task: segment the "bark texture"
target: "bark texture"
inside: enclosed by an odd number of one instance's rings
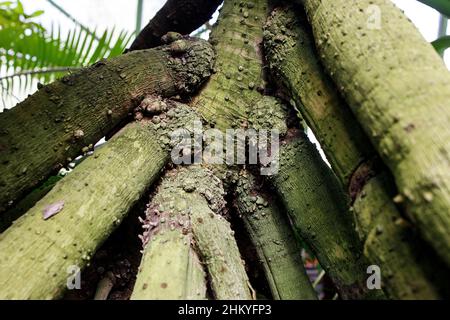
[[[224,0],[168,0],[165,4],[139,34],[130,47],[129,51],[139,50],[151,48],[161,45],[164,42],[160,39],[168,32],[176,32],[185,35],[189,34],[211,19],[212,15]]]
[[[143,237],[146,247],[132,298],[159,298],[180,299],[193,298],[204,299],[206,295],[206,278],[199,260],[201,259],[207,271],[213,297],[217,299],[252,299],[248,280],[233,233],[228,222],[221,215],[226,203],[223,198],[224,192],[221,181],[208,170],[196,165],[185,168],[177,168],[167,173],[153,198],[146,213],[147,218],[145,224],[149,226]]]
[[[278,130],[283,139],[278,150],[274,149],[274,158],[278,160],[278,168],[273,175],[268,177],[281,199],[284,207],[287,211],[295,231],[311,248],[324,269],[332,279],[342,298],[347,299],[356,298],[361,299],[384,298],[382,290],[369,291],[366,284],[368,262],[362,255],[362,245],[355,231],[351,215],[348,209],[347,199],[336,177],[322,159],[317,150],[309,141],[304,133],[294,127],[288,128],[287,123],[292,123],[289,112],[283,102],[271,97],[266,97],[259,104],[255,105],[249,121],[254,129],[271,129]]]
[[[289,219],[275,199],[261,190],[254,176],[246,170],[240,174],[236,192],[236,198],[235,203],[246,230],[257,251],[258,257],[263,266],[266,278],[269,284],[273,298],[279,300],[316,300],[317,296],[306,273],[301,256],[301,248],[292,229]]]
[[[320,142],[334,171],[348,194],[354,201],[353,210],[358,232],[364,243],[364,253],[369,261],[381,267],[383,278],[383,288],[389,297],[395,299],[427,299],[440,298],[436,283],[432,282],[433,274],[430,270],[434,260],[423,247],[409,224],[405,221],[392,200],[392,183],[383,168],[375,168],[372,159],[377,156],[366,135],[358,124],[350,109],[340,96],[333,82],[325,73],[315,50],[313,38],[301,8],[283,7],[274,10],[265,28],[265,44],[267,59],[274,77],[285,92],[294,102]]]
[[[164,121],[165,126],[145,120],[127,125],[105,145],[84,161],[69,175],[57,183],[50,192],[0,236],[0,299],[51,299],[60,297],[66,288],[66,282],[69,276],[66,269],[71,266],[82,268],[89,263],[90,257],[127,214],[130,209],[159,175],[169,157],[168,149],[170,140],[166,134],[179,127],[189,127],[197,117],[187,106],[176,104],[176,110],[180,117],[171,119],[167,116]]]
[[[362,254],[362,247],[354,228],[351,215],[348,211],[346,199],[337,179],[321,158],[318,152],[301,131],[291,129],[289,135],[280,150],[280,169],[278,174],[272,177],[274,185],[298,233],[311,248],[324,269],[332,279],[342,299],[375,299],[385,297],[381,290],[369,290],[366,284],[368,263]]]
[[[258,0],[249,2],[226,0],[222,8],[218,21],[214,26],[210,37],[210,41],[216,51],[216,59],[215,72],[208,83],[194,99],[192,104],[197,110],[211,125],[222,130],[245,126],[248,115],[253,106],[262,96],[266,84],[264,79],[262,45],[263,25],[269,11],[268,0]]]
[[[394,175],[400,194],[397,199],[406,206],[406,212],[425,238],[450,266],[450,125],[450,114],[448,106],[450,99],[450,75],[443,61],[430,44],[426,42],[412,23],[390,0],[303,0],[312,26],[317,46],[322,60],[374,145]]]
[[[106,61],[101,61],[77,73],[67,76],[43,88],[9,111],[0,114],[0,214],[13,204],[28,191],[62,166],[81,153],[86,152],[100,139],[117,126],[146,95],[155,94],[167,97],[185,93],[192,93],[210,74],[214,58],[211,46],[203,40],[180,39],[167,46],[128,54]]]

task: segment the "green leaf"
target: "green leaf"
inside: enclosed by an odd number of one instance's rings
[[[0,76],[0,83],[2,87],[2,98],[12,94],[13,90],[19,89],[26,92],[31,90],[36,81],[46,83],[64,75],[68,71],[94,63],[101,59],[112,57],[122,54],[131,39],[131,35],[125,31],[117,32],[105,30],[100,38],[90,30],[78,27],[73,29],[63,38],[60,27],[51,28],[49,32],[40,27],[26,28],[21,25],[10,25],[0,29],[0,57],[3,68],[7,74]]]
[[[444,15],[448,17],[450,17],[450,1],[448,0],[417,0],[435,9]]]
[[[436,50],[441,56],[444,54],[445,50],[449,48],[450,46],[450,35],[446,36],[442,36],[444,37],[439,38],[431,43]]]

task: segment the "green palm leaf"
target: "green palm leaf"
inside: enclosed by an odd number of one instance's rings
[[[439,54],[442,55],[443,55],[445,50],[449,48],[450,48],[450,35],[446,36],[444,36],[440,38],[439,38],[431,43]]]
[[[417,0],[435,9],[444,15],[448,17],[450,17],[450,1],[448,0]]]
[[[63,38],[60,27],[53,27],[48,31],[38,24],[29,21],[29,19],[41,13],[37,12],[26,16],[19,1],[14,3],[9,1],[0,3],[0,68],[1,72],[0,81],[2,99],[11,98],[13,91],[19,89],[23,91],[31,91],[31,86],[37,82],[47,83],[69,72],[96,62],[101,59],[116,56],[122,53],[130,41],[133,35],[125,31],[117,32],[113,29],[104,31],[100,37],[93,31],[77,26],[73,29]]]

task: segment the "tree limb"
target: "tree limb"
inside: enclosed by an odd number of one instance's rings
[[[444,62],[411,22],[391,1],[381,0],[305,0],[305,8],[313,29],[315,41],[322,61],[375,147],[394,176],[400,194],[397,200],[405,206],[407,215],[428,242],[450,267],[450,128],[449,124],[450,112],[448,106],[450,99],[450,74]],[[374,21],[368,20],[368,7],[379,12]]]
[[[161,37],[169,32],[176,32],[185,35],[189,34],[201,26],[210,19],[212,15],[216,10],[223,0],[167,0],[164,6],[156,14],[143,30],[138,35],[128,50],[131,51],[153,48],[162,44]]]
[[[102,61],[44,87],[9,111],[0,113],[0,214],[13,204],[27,192],[52,173],[80,154],[88,151],[95,143],[121,123],[145,96],[153,94],[169,97],[174,95],[191,93],[202,84],[210,74],[214,58],[213,50],[208,43],[201,40],[181,39],[167,46],[123,55],[110,60]]]
[[[385,168],[375,164],[381,160],[371,161],[377,156],[366,135],[358,124],[349,107],[340,96],[333,82],[325,73],[316,53],[312,36],[301,8],[281,7],[274,10],[265,28],[265,45],[267,59],[274,77],[289,99],[293,99],[304,118],[318,139],[344,189],[353,200],[353,209],[357,230],[364,244],[364,252],[369,261],[379,266],[385,275],[382,287],[391,299],[428,299],[439,298],[438,288],[429,269],[432,265],[437,270],[436,259],[425,249],[409,224],[405,221],[392,200],[395,188]]]
[[[317,296],[306,273],[301,256],[301,249],[287,217],[274,198],[261,190],[255,177],[248,171],[240,172],[236,193],[235,205],[249,235],[256,249],[258,257],[261,262],[274,299],[287,300],[316,300]]]
[[[176,103],[174,107],[179,118],[166,116],[162,122],[154,123],[147,119],[127,125],[102,147],[76,167],[72,173],[59,181],[51,191],[0,236],[0,299],[52,299],[60,297],[66,288],[68,266],[75,266],[81,269],[86,265],[99,246],[105,241],[147,189],[159,176],[169,158],[170,133],[178,128],[190,128],[198,118],[189,107]]]

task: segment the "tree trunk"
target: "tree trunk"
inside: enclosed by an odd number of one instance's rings
[[[56,170],[83,152],[87,152],[99,140],[126,118],[133,107],[137,106],[145,95],[156,94],[167,97],[191,92],[200,86],[209,75],[213,62],[213,52],[209,44],[201,40],[178,40],[170,45],[156,49],[130,53],[107,61],[102,61],[75,74],[69,75],[43,88],[10,111],[0,114],[0,214]]]
[[[217,128],[224,130],[229,128],[244,127],[249,126],[249,121],[253,125],[267,124],[255,117],[255,105],[269,103],[262,94],[267,93],[263,64],[262,47],[263,26],[269,10],[268,1],[264,0],[255,1],[252,5],[225,0],[218,23],[213,29],[210,42],[214,45],[216,53],[216,72],[212,75],[207,84],[193,100],[192,104],[205,120]],[[344,201],[338,197],[342,192],[333,195],[328,186],[324,185],[318,189],[318,194],[326,195],[327,202],[312,195],[308,196],[316,201],[311,206],[318,205],[317,211],[322,212],[323,220],[316,224],[317,236],[323,240],[314,247],[322,251],[319,255],[326,269],[334,279],[343,297],[366,297],[379,296],[378,293],[367,292],[365,280],[365,275],[368,264],[363,267],[361,262],[353,256],[360,250],[360,244],[350,222],[346,220],[341,221],[337,217],[337,212],[347,213]],[[285,181],[280,181],[280,184],[274,184],[280,193],[286,193],[289,200],[285,202],[288,208],[295,207],[295,214],[300,216],[308,213],[301,212],[307,209],[302,203],[296,204],[293,199],[302,201],[308,197],[298,199],[300,193]],[[324,164],[320,166],[321,160],[318,156],[314,160],[319,168],[314,168],[311,174],[312,180],[321,175],[320,170],[325,168],[327,176],[331,174]],[[298,190],[303,190],[309,187],[308,182],[302,179]],[[339,243],[339,256],[334,255],[335,243]],[[303,221],[297,221],[297,231],[307,231],[299,227]],[[327,227],[328,232],[318,232],[323,225]],[[335,225],[342,226],[336,233],[334,229]],[[268,111],[259,115],[274,115]],[[321,210],[324,202],[327,208]],[[300,177],[303,172],[296,172]],[[332,215],[333,220],[326,216]],[[282,118],[283,124],[287,118]],[[272,121],[270,129],[274,127]],[[353,251],[348,248],[354,246]],[[333,202],[338,198],[338,203]]]
[[[185,35],[190,33],[198,28],[210,19],[212,15],[223,0],[167,0],[164,6],[156,14],[143,30],[138,35],[130,47],[129,51],[139,50],[151,48],[161,45],[163,42],[161,38],[168,32],[176,32],[180,34]]]
[[[346,199],[340,187],[337,179],[322,160],[318,152],[301,131],[291,129],[285,141],[280,150],[280,166],[279,173],[272,178],[275,187],[285,206],[298,233],[311,248],[324,269],[332,279],[342,298],[347,299],[355,298],[361,299],[384,298],[383,292],[379,290],[369,290],[366,284],[366,271],[369,265],[362,255],[361,244],[354,230],[350,213],[348,212]]]
[[[432,274],[429,267],[433,260],[426,251],[420,250],[421,246],[411,227],[402,217],[392,200],[391,192],[393,188],[383,168],[375,168],[373,159],[376,153],[345,102],[341,99],[331,79],[325,74],[316,54],[312,36],[306,21],[299,8],[285,7],[274,10],[266,26],[265,35],[265,44],[268,61],[274,76],[288,96],[294,100],[301,113],[314,132],[343,187],[354,201],[353,210],[358,231],[364,243],[364,252],[369,261],[379,266],[383,273],[383,289],[391,299],[430,299],[439,297],[436,284],[431,282]]]
[[[165,128],[148,120],[127,125],[103,147],[84,161],[69,175],[57,183],[51,191],[31,209],[0,236],[0,297],[4,299],[50,299],[59,297],[64,291],[68,275],[66,271],[69,266],[76,266],[82,269],[89,261],[91,256],[126,215],[130,209],[159,175],[169,157],[168,150],[168,134],[176,128],[189,128],[198,117],[187,107],[176,103],[176,110],[179,118],[165,118]]]
[[[207,84],[194,99],[192,104],[203,117],[207,121],[214,127],[222,130],[233,128],[245,127],[248,114],[254,105],[262,96],[265,86],[262,51],[262,45],[263,25],[269,11],[269,0],[258,0],[247,3],[242,1],[225,0],[221,10],[221,14],[211,33],[210,41],[216,51],[216,59],[215,72],[211,77]]]
[[[147,218],[145,223],[151,227],[144,233],[143,240],[147,243],[132,298],[158,298],[181,299],[191,297],[202,299],[206,297],[205,284],[206,280],[198,260],[201,259],[207,270],[213,296],[217,299],[252,299],[249,283],[230,224],[220,215],[226,204],[223,198],[224,192],[221,181],[208,170],[198,166],[191,166],[186,168],[179,168],[167,173],[152,200],[146,213]],[[178,270],[185,270],[182,274],[172,273]],[[182,253],[177,258],[175,255],[175,250]]]
[[[145,250],[131,299],[132,300],[195,300],[206,299],[206,276],[198,256],[194,249],[190,244],[191,238],[182,234],[182,230],[178,228],[175,231],[167,230],[163,233],[155,235]]]
[[[411,22],[389,0],[304,0],[320,54],[329,72],[378,151],[394,175],[400,194],[397,201],[405,203],[407,213],[426,239],[450,266],[450,161],[449,92],[450,75],[443,61],[430,44],[426,42]]]
[[[244,170],[239,176],[238,185],[236,189],[236,207],[248,234],[257,252],[258,257],[262,264],[273,298],[279,300],[316,300],[317,296],[306,273],[301,256],[301,249],[287,217],[275,199],[259,189],[255,176]]]

